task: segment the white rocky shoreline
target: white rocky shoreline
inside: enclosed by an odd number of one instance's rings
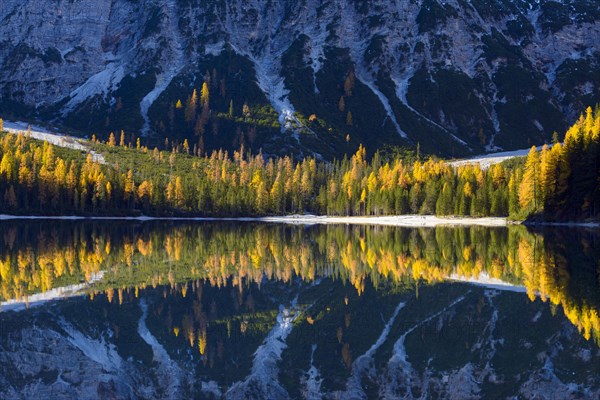
[[[384,226],[417,227],[454,226],[479,226],[502,227],[519,222],[510,221],[506,218],[500,217],[471,218],[467,217],[441,217],[430,215],[367,216],[333,216],[299,215],[253,217],[163,217],[141,216],[80,216],[72,215],[68,216],[32,215],[16,215],[0,214],[0,221],[11,220],[112,220],[135,221],[193,221],[201,222],[206,221],[257,222],[308,225],[325,224],[379,225]]]
[[[251,222],[305,225],[322,225],[331,224],[415,227],[460,226],[472,226],[505,227],[511,225],[545,226],[550,227],[600,228],[600,222],[590,221],[523,221],[511,220],[505,217],[470,217],[423,215],[410,214],[404,215],[376,216],[324,216],[308,214],[302,214],[275,216],[253,217],[157,217],[144,215],[136,216],[89,216],[67,215],[58,216],[48,215],[18,215],[0,214],[0,221],[19,220],[76,220],[137,221],[141,222],[150,221],[219,222]]]

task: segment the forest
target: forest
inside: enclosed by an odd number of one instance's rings
[[[427,214],[481,217],[498,216],[516,219],[588,220],[597,219],[600,213],[600,110],[589,107],[566,133],[562,144],[556,134],[553,144],[538,151],[533,146],[525,161],[514,160],[486,168],[476,165],[452,166],[442,160],[383,156],[377,152],[368,159],[366,149],[361,145],[352,157],[330,162],[322,162],[310,157],[295,161],[292,157],[272,158],[246,153],[243,146],[232,154],[216,150],[209,154],[193,153],[188,143],[174,145],[165,140],[164,150],[150,149],[121,132],[119,142],[113,133],[104,144],[93,136],[89,148],[105,156],[102,163],[87,154],[31,139],[26,132],[18,134],[0,133],[0,212],[12,214],[41,214],[191,216],[258,216],[300,213],[360,216],[403,214]]]

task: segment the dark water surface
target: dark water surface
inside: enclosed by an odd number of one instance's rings
[[[587,230],[553,228],[534,233],[521,226],[502,228],[468,227],[407,228],[334,225],[307,226],[222,222],[198,223],[137,222],[0,221],[0,399],[60,398],[271,398],[393,398],[598,398],[600,394],[600,233]]]

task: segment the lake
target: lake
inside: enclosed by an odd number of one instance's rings
[[[523,226],[410,228],[342,225],[293,225],[241,222],[199,222],[57,221],[1,221],[0,229],[0,399],[195,398],[344,399],[379,398],[596,398],[600,397],[600,233],[592,230],[554,227],[532,232]]]

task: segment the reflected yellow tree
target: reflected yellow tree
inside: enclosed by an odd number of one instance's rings
[[[111,303],[137,297],[140,289],[166,285],[165,294],[201,296],[201,286],[206,283],[216,287],[235,286],[241,294],[250,283],[260,283],[265,279],[289,282],[297,278],[310,282],[323,277],[350,283],[360,295],[368,284],[410,284],[416,281],[432,284],[451,279],[494,279],[525,287],[528,297],[561,306],[569,319],[587,339],[593,338],[600,343],[597,290],[598,276],[597,253],[592,242],[584,243],[592,268],[587,267],[596,278],[573,281],[572,268],[563,247],[553,245],[541,235],[529,232],[522,226],[489,229],[483,227],[420,229],[355,226],[319,226],[307,228],[278,225],[231,225],[221,224],[163,225],[137,227],[85,224],[71,226],[63,231],[56,226],[42,227],[26,224],[5,226],[0,253],[0,295],[2,299],[25,299],[32,294],[89,280],[102,271],[105,278],[89,287],[90,295],[105,291]],[[182,321],[181,330],[192,346],[206,341],[202,321],[207,321],[206,312],[200,306],[190,317],[192,321]],[[590,291],[575,288],[594,286]],[[245,299],[250,306],[253,299]]]

